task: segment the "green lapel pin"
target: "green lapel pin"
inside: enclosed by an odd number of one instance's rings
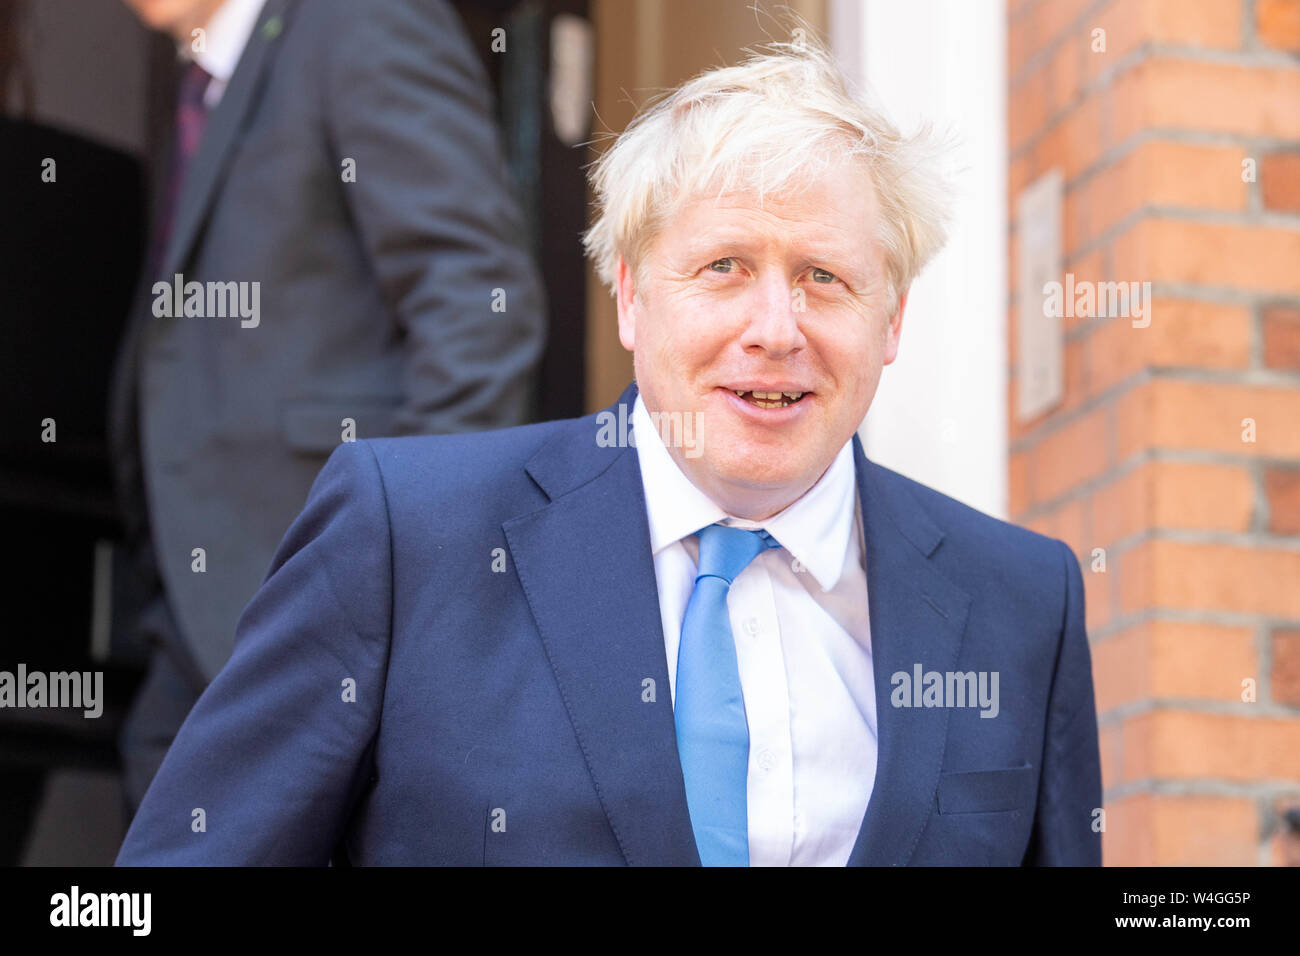
[[[261,29],[262,38],[266,41],[274,40],[282,31],[283,23],[281,15],[274,15],[267,20],[263,25]]]

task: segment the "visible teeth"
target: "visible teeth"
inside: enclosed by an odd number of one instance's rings
[[[762,408],[774,408],[785,407],[799,400],[806,393],[800,392],[753,391],[737,390],[732,390],[740,397],[744,398],[752,404]]]

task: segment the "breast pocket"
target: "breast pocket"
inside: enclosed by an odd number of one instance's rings
[[[1032,809],[1035,801],[1036,773],[1031,765],[1013,768],[941,773],[937,796],[938,812],[946,815],[972,813],[988,813]]]

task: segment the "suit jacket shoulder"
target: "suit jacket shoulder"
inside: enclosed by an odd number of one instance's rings
[[[1025,609],[1060,616],[1067,591],[1067,578],[1073,570],[1077,574],[1077,560],[1066,543],[992,516],[906,476],[869,461],[868,468],[874,470],[881,485],[889,489],[889,495],[900,509],[912,505],[927,517],[942,531],[943,539],[933,555],[938,567],[957,584],[972,593],[994,591]]]

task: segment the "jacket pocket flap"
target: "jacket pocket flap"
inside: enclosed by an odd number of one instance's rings
[[[938,811],[942,814],[992,812],[1031,808],[1033,801],[1034,767],[1028,766],[1016,768],[941,773],[938,790]]]

